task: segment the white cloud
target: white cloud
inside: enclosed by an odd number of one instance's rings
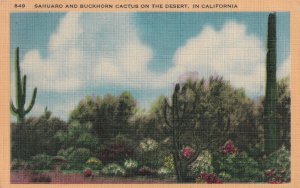
[[[279,67],[277,72],[277,76],[279,79],[282,78],[289,76],[290,76],[291,67],[290,62],[291,64],[290,59],[290,55]]]
[[[193,70],[197,70],[199,72],[199,76],[207,78],[211,75],[220,75],[237,87],[244,87],[249,94],[261,94],[259,90],[263,91],[265,76],[265,49],[262,45],[262,42],[256,37],[247,33],[245,25],[234,22],[227,22],[221,30],[218,31],[207,25],[199,35],[187,41],[185,45],[178,49],[175,55],[174,60],[175,64],[174,68],[170,70],[168,74],[177,76],[181,72]]]
[[[29,91],[36,85],[40,91],[72,92],[89,87],[107,85],[128,87],[126,88],[160,89],[168,87],[173,83],[181,79],[187,72],[197,76],[206,78],[211,75],[220,75],[231,82],[235,87],[243,87],[250,96],[262,95],[264,91],[266,50],[259,38],[248,33],[245,25],[234,21],[228,22],[219,30],[207,26],[196,36],[187,40],[184,45],[178,48],[173,58],[173,65],[167,72],[158,74],[150,71],[147,67],[153,55],[152,49],[140,40],[137,29],[131,14],[124,13],[116,14],[91,14],[69,13],[60,21],[57,29],[50,38],[47,57],[42,57],[37,49],[28,52],[23,59],[22,67],[28,76]],[[280,67],[277,73],[281,76],[289,74],[289,59]],[[63,104],[69,110],[74,104]]]
[[[199,72],[199,77],[207,77],[210,75],[221,75],[226,79],[230,80],[233,85],[237,87],[245,87],[247,92],[256,93],[262,90],[265,78],[265,49],[258,38],[247,33],[245,25],[234,22],[225,23],[222,29],[217,31],[208,25],[195,37],[188,40],[185,45],[178,49],[174,57],[174,66],[165,73],[159,75],[148,70],[147,66],[152,57],[152,51],[149,47],[142,43],[138,36],[137,30],[133,22],[132,14],[90,14],[68,13],[61,21],[58,28],[50,39],[49,46],[49,53],[47,58],[42,58],[37,50],[33,50],[26,54],[24,61],[24,69],[30,76],[30,83],[34,83],[37,87],[43,90],[62,92],[81,89],[88,85],[95,85],[100,86],[104,84],[111,84],[135,88],[151,87],[156,88],[165,87],[176,81],[178,77],[186,72],[195,71]]]
[[[32,50],[25,55],[22,66],[25,72],[30,75],[29,80],[30,86],[34,85],[43,90],[49,91],[64,92],[81,89],[92,84],[100,86],[103,84],[127,85],[137,88],[141,87],[148,82],[147,77],[155,78],[153,73],[147,71],[147,64],[152,57],[152,53],[151,49],[142,43],[138,37],[137,31],[133,23],[131,14],[90,14],[68,13],[61,21],[56,31],[50,38],[48,50],[48,57],[42,58],[38,50]]]

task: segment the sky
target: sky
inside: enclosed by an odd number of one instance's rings
[[[118,95],[124,91],[129,91],[137,101],[139,107],[148,109],[152,102],[162,95],[170,95],[175,82],[181,82],[188,77],[207,78],[211,75],[219,75],[230,82],[235,88],[244,88],[248,97],[255,98],[264,95],[267,30],[268,12],[231,13],[193,13],[175,12],[173,13],[11,13],[11,97],[15,102],[14,69],[13,63],[15,47],[20,47],[21,73],[27,75],[27,106],[31,98],[33,87],[38,87],[38,92],[35,106],[28,116],[36,116],[42,114],[46,106],[56,116],[66,119],[74,107],[86,96],[103,96],[108,93]],[[290,72],[290,21],[288,12],[277,12],[277,78],[289,76]]]

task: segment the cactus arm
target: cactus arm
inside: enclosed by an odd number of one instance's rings
[[[33,94],[32,99],[28,108],[27,107],[27,111],[26,109],[25,112],[26,114],[30,112],[33,107],[34,106],[37,93],[37,88],[35,88]]]
[[[164,101],[163,110],[163,114],[164,120],[167,126],[171,128],[173,127],[169,121],[167,117],[167,109],[171,109],[171,107],[168,102],[166,98]]]
[[[18,109],[14,106],[13,101],[10,101],[10,103],[11,111],[15,114],[19,113],[18,112]]]
[[[180,120],[180,122],[179,122],[181,125],[184,124],[184,123],[185,118],[186,114],[187,109],[186,111],[188,104],[189,103],[185,102],[183,108],[182,113],[180,118],[178,115],[178,117]]]

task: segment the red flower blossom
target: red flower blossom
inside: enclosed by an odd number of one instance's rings
[[[92,176],[92,170],[90,169],[85,169],[83,173],[84,177],[88,177]]]
[[[282,182],[274,180],[273,181],[269,181],[268,183],[273,184],[281,184]]]
[[[193,155],[195,151],[191,148],[189,147],[185,147],[182,151],[182,155],[187,158],[191,158]]]
[[[222,149],[222,153],[225,154],[236,154],[237,152],[237,148],[235,148],[235,147],[232,140],[228,140],[225,144]]]
[[[216,174],[214,173],[209,174],[205,172],[201,172],[199,176],[199,178],[203,181],[208,184],[222,184],[222,181],[221,180],[217,178]]]

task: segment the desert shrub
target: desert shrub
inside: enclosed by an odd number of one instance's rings
[[[52,164],[54,169],[58,170],[62,169],[66,169],[67,163],[67,159],[63,156],[54,156],[52,159]]]
[[[128,159],[124,161],[124,168],[126,169],[127,173],[127,174],[132,175],[135,173],[138,167],[138,162],[134,160],[130,159]]]
[[[171,155],[167,155],[166,157],[165,155],[164,162],[164,168],[168,171],[174,173],[175,170],[173,156]]]
[[[93,150],[97,147],[98,143],[96,136],[95,136],[90,133],[82,133],[77,140],[77,143],[78,147],[88,148],[89,149]]]
[[[139,147],[142,152],[149,152],[154,151],[158,149],[158,143],[153,139],[147,138],[149,139],[145,139],[140,142]]]
[[[119,165],[115,163],[110,163],[112,164],[109,164],[103,167],[103,169],[101,171],[102,174],[112,176],[124,176],[126,173],[125,169]]]
[[[222,182],[217,176],[215,173],[210,173],[202,172],[196,179],[196,183],[200,183],[215,184],[222,184]]]
[[[70,166],[71,169],[82,169],[84,167],[85,163],[90,157],[91,154],[89,149],[84,148],[80,148],[73,150],[73,151],[68,157],[68,159]]]
[[[263,142],[255,144],[252,148],[251,148],[247,154],[251,157],[258,161],[261,160],[262,157],[264,152],[263,153],[264,147],[264,146]]]
[[[36,155],[32,157],[31,156],[30,168],[33,170],[48,170],[52,169],[52,156],[51,156],[44,154],[39,154],[37,155]]]
[[[134,160],[130,159],[126,160],[125,159],[124,166],[127,170],[128,169],[136,169],[138,166],[138,162]]]
[[[65,163],[67,161],[64,156],[55,156],[53,157],[52,158],[52,162],[55,163]]]
[[[84,99],[79,102],[79,103],[71,113],[69,120],[70,122],[77,121],[81,124],[91,123],[92,127],[92,131],[98,139],[100,143],[109,144],[108,142],[119,134],[128,135],[132,135],[131,130],[128,125],[128,121],[134,113],[136,108],[136,104],[135,100],[129,92],[124,92],[118,96],[114,96],[110,94],[108,94],[102,97],[98,96],[96,97],[92,96],[88,96]],[[103,162],[105,161],[100,158]]]
[[[57,152],[57,156],[59,156],[63,157],[66,161],[67,162],[63,165],[62,165],[61,169],[63,170],[67,170],[72,168],[71,167],[69,160],[70,153],[71,154],[75,149],[74,147],[70,147],[66,149],[61,149]]]
[[[132,133],[131,137],[135,140],[142,140],[145,138],[152,138],[158,141],[164,140],[166,136],[164,132],[162,127],[163,121],[160,121],[158,116],[161,114],[156,114],[158,107],[160,110],[160,106],[159,106],[162,102],[160,99],[152,104],[149,111],[144,110],[146,109],[141,109],[137,110],[134,114],[129,120],[130,128],[132,129]]]
[[[248,156],[249,155],[245,152],[241,152],[239,153],[237,149],[234,145],[232,141],[227,141],[223,147],[221,149],[219,153],[214,156],[214,161],[213,163],[214,169],[218,176],[220,178],[224,181],[235,182],[262,182],[263,180],[263,173],[261,169],[261,165],[256,161],[252,158]]]
[[[55,141],[54,135],[59,131],[67,129],[67,124],[66,122],[55,117],[49,117],[47,118],[43,115],[39,117],[31,117],[26,119],[23,126],[17,123],[12,123],[12,129],[11,133],[12,141],[11,150],[12,158],[16,158],[20,159],[29,160],[33,156],[43,153],[50,155],[56,155],[57,151],[60,149],[61,145]]]
[[[95,151],[97,147],[99,144],[96,136],[93,134],[92,129],[92,124],[88,122],[89,123],[82,123],[82,124],[77,121],[72,121],[69,125],[67,130],[62,130],[57,132],[54,137],[56,141],[60,144],[62,148],[66,148],[70,146],[72,146],[76,148],[86,148],[90,150],[91,151]]]
[[[144,166],[140,168],[139,171],[139,175],[148,176],[152,176],[157,174],[157,171],[149,167],[145,166]]]
[[[60,149],[57,153],[58,156],[62,156],[66,158],[68,158],[69,155],[73,152],[75,148],[74,147],[70,147],[66,149]]]
[[[86,165],[90,168],[94,170],[100,170],[102,166],[102,163],[98,158],[92,157],[90,158],[86,161]]]
[[[125,144],[113,144],[109,145],[100,151],[99,159],[105,164],[113,163],[117,163],[122,164],[124,160],[130,158],[134,156],[134,149],[131,147]]]
[[[137,150],[139,163],[145,166],[152,168],[157,169],[163,166],[164,164],[165,151],[163,150],[155,140],[150,138],[147,138],[141,141]]]
[[[212,155],[207,151],[203,151],[197,158],[189,167],[190,175],[194,177],[198,177],[199,176],[201,172],[211,173],[213,172],[212,159]]]
[[[262,180],[263,174],[260,168],[260,167],[259,163],[254,160],[254,159],[250,157],[244,152],[233,155],[232,154],[228,155],[221,154],[218,158],[215,166],[216,172],[217,172],[219,177],[224,181],[237,182],[261,182]]]
[[[287,147],[283,146],[281,148],[271,154],[265,159],[264,164],[264,168],[266,169],[265,173],[265,177],[266,181],[271,182],[281,182],[279,183],[285,182],[289,182],[290,180],[290,151],[285,148]]]
[[[170,176],[174,175],[174,171],[171,171],[171,170],[164,167],[162,167],[158,169],[157,174],[162,177],[169,176]]]
[[[37,183],[48,183],[52,181],[52,179],[49,175],[45,174],[32,174],[30,178],[30,182]]]
[[[29,168],[29,166],[28,162],[24,161],[26,160],[19,159],[15,159],[11,161],[11,170],[25,170]]]

